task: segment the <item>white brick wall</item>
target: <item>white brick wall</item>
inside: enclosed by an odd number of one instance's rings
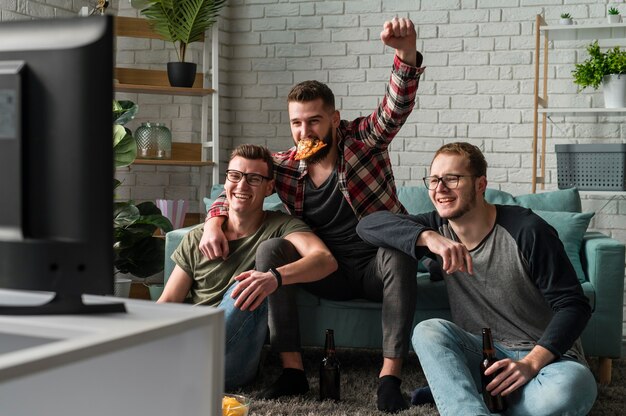
[[[285,98],[290,86],[307,78],[327,82],[336,93],[338,106],[345,118],[367,113],[377,105],[388,76],[393,52],[381,46],[379,35],[383,22],[397,15],[410,17],[418,28],[418,49],[424,53],[424,64],[428,69],[422,79],[416,108],[391,148],[398,184],[419,185],[435,149],[449,140],[467,140],[482,147],[490,164],[490,186],[517,194],[530,192],[533,88],[534,15],[542,12],[549,23],[556,23],[561,12],[570,12],[579,24],[604,21],[608,6],[618,6],[626,15],[626,4],[620,1],[598,0],[366,0],[323,1],[301,0],[230,0],[221,20],[221,93],[222,166],[233,146],[246,142],[264,143],[273,150],[285,149],[291,144]],[[556,189],[554,144],[567,142],[571,139],[578,143],[624,142],[626,131],[622,117],[587,117],[553,117],[548,126],[547,189]],[[198,169],[134,167],[117,175],[127,183],[120,196],[133,198],[180,197],[197,198]],[[130,95],[141,107],[138,121],[158,120],[170,125],[179,141],[197,141],[199,136],[199,105],[194,99]],[[550,55],[550,98],[552,106],[576,106],[601,105],[601,94],[590,90],[578,95],[571,79],[572,61],[585,59],[585,42],[562,43]],[[597,211],[590,226],[626,243],[626,199],[609,200],[610,194],[583,194],[583,209]],[[0,20],[68,14],[79,8],[80,4],[62,0],[39,1],[0,0]],[[173,53],[161,42],[126,41],[119,44],[125,50],[117,55],[118,62],[153,68]],[[120,14],[137,15],[127,2],[120,2]]]

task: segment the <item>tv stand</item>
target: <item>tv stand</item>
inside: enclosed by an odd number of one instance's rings
[[[150,301],[131,299],[113,299],[124,303],[128,313],[114,314],[0,316],[0,414],[15,416],[69,416],[78,415],[101,416],[122,415],[143,416],[166,415],[220,415],[224,378],[224,356],[225,342],[223,310],[207,306],[197,307],[186,304],[156,304]],[[0,305],[35,305],[49,301],[53,294],[0,289]],[[111,302],[111,298],[98,296],[84,295],[86,306]],[[156,386],[165,382],[168,386],[167,394],[154,394]]]
[[[124,303],[119,302],[111,303],[99,303],[85,304],[82,299],[82,295],[78,294],[64,294],[56,293],[53,299],[46,303],[39,305],[0,305],[0,315],[55,315],[78,314],[126,313],[126,309]]]

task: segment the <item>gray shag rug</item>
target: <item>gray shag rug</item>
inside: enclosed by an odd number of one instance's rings
[[[324,352],[317,348],[306,348],[303,355],[310,391],[306,396],[273,401],[256,399],[255,395],[270,384],[279,376],[281,371],[279,358],[276,354],[264,352],[264,358],[261,368],[261,373],[254,383],[241,389],[240,393],[252,397],[250,416],[260,416],[264,415],[279,416],[297,415],[304,416],[380,416],[386,414],[376,410],[376,391],[378,384],[378,372],[382,363],[381,351],[353,349],[338,349],[337,353],[342,365],[341,374],[341,401],[337,403],[329,401],[322,402],[318,401],[319,389],[318,368]],[[596,416],[618,416],[626,415],[626,359],[613,360],[612,384],[608,386],[599,386],[597,400],[589,415]],[[410,393],[416,387],[425,385],[426,381],[415,355],[412,352],[404,364],[402,390],[408,401]],[[414,406],[396,415],[403,416],[435,416],[439,414],[434,405]],[[590,364],[595,373],[597,362],[592,359]]]

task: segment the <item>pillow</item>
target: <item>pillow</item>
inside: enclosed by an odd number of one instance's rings
[[[566,252],[575,270],[579,281],[582,283],[586,282],[580,257],[580,253],[582,241],[590,221],[595,212],[581,213],[561,212],[534,210],[533,212],[537,214],[556,230],[560,239],[563,243]]]
[[[531,194],[521,195],[514,197],[510,194],[506,192],[494,189],[486,189],[485,199],[490,203],[504,205],[517,205],[534,210],[576,212],[580,213],[582,209],[579,193],[575,187],[570,189],[558,190]]]

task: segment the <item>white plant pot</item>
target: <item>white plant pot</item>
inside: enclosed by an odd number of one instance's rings
[[[619,15],[607,15],[608,21],[608,23],[620,23],[621,21],[621,15],[617,14]]]
[[[626,74],[612,74],[604,76],[602,84],[605,104],[605,108],[626,108]]]
[[[132,280],[129,278],[116,276],[114,283],[114,297],[120,297],[127,298],[129,297]]]
[[[573,23],[573,19],[569,18],[562,18],[559,20],[559,24],[562,25],[572,25]]]

